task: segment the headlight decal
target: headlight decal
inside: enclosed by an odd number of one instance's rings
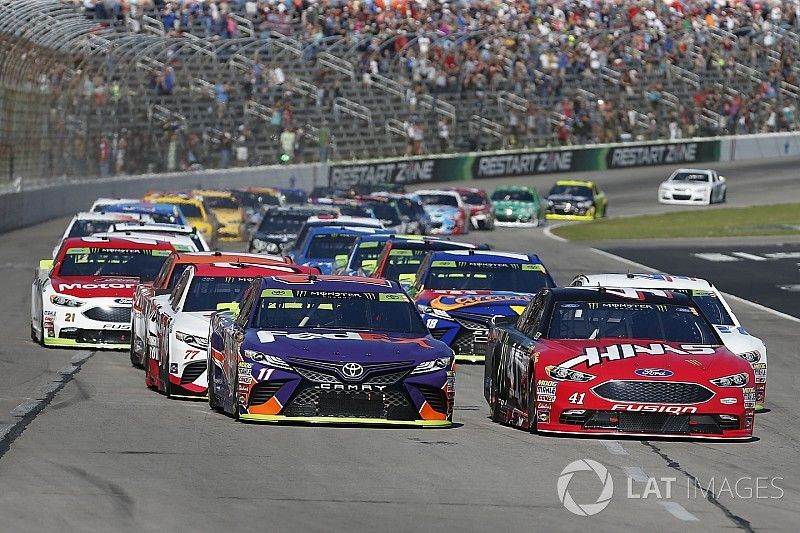
[[[749,380],[748,374],[744,372],[740,373],[709,380],[710,382],[719,387],[734,387],[741,388],[746,386]]]

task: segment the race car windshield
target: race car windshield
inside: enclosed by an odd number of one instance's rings
[[[458,201],[456,197],[452,195],[438,194],[426,194],[419,197],[423,205],[440,205],[447,206],[458,207]]]
[[[166,288],[170,289],[170,290],[174,288],[189,264],[187,263],[180,263],[174,265],[168,284]]]
[[[136,277],[144,281],[150,281],[155,278],[170,253],[166,250],[109,249],[99,248],[69,248],[61,261],[59,276],[113,276]]]
[[[705,183],[709,181],[709,177],[707,174],[691,173],[677,173],[672,177],[670,181],[683,182],[698,182]]]
[[[477,193],[462,193],[461,195],[464,202],[470,205],[483,205],[485,202],[485,198],[481,194]]]
[[[215,311],[218,304],[239,301],[242,293],[251,283],[253,279],[236,277],[195,277],[189,287],[183,307],[183,312]]]
[[[513,264],[491,263],[478,264],[465,262],[449,261],[433,261],[430,273],[425,284],[425,289],[438,290],[481,290],[504,291],[523,293],[536,293],[539,289],[549,287],[549,280],[543,267],[535,264]]]
[[[258,228],[258,232],[269,234],[285,233],[292,234],[297,234],[307,219],[307,216],[294,216],[286,214],[273,214],[267,213],[263,218]]]
[[[412,219],[417,219],[424,214],[424,209],[422,205],[407,198],[402,198],[397,203],[401,214],[408,217]]]
[[[686,306],[643,303],[611,302],[557,302],[554,307],[549,326],[548,339],[578,339],[582,340],[613,339],[626,339],[649,340],[668,342],[719,345],[720,341],[712,329],[696,308]]]
[[[308,252],[305,256],[309,259],[326,259],[331,260],[338,255],[349,255],[349,254],[358,235],[342,235],[329,234],[325,235],[319,235],[315,236],[309,246]]]
[[[205,197],[205,201],[209,207],[217,209],[239,209],[240,205],[236,198],[231,196],[231,197],[220,196],[220,197],[211,196],[209,197]]]
[[[304,191],[294,190],[284,190],[283,193],[288,204],[305,204],[307,200],[307,196]]]
[[[74,237],[85,237],[95,233],[102,233],[107,232],[110,226],[116,222],[112,220],[106,221],[80,220],[76,220],[73,225],[67,237],[69,238]]]
[[[185,217],[192,218],[203,218],[202,212],[199,206],[193,203],[183,203],[179,205]]]
[[[254,327],[261,329],[282,329],[286,328],[321,329],[399,333],[420,336],[427,336],[427,330],[415,308],[404,294],[396,293],[365,293],[294,291],[265,289],[263,292],[254,316]]]
[[[377,260],[386,245],[386,241],[381,242],[377,241],[368,241],[360,244],[354,251],[354,255],[352,265],[356,268],[360,268],[364,260]]]
[[[153,221],[157,223],[170,224],[179,224],[183,222],[177,218],[177,216],[160,213],[149,213],[149,215],[153,220]]]
[[[492,201],[509,201],[532,202],[534,201],[533,195],[527,191],[506,191],[500,190],[493,193],[491,197]]]
[[[428,249],[401,249],[393,248],[389,253],[388,260],[382,276],[386,279],[398,281],[401,274],[416,274],[423,259],[429,251]]]
[[[592,189],[586,186],[568,185],[554,185],[549,192],[549,196],[567,196],[585,198],[593,198]]]
[[[370,208],[359,206],[354,206],[344,205],[338,207],[339,213],[342,216],[362,217],[367,218],[376,218],[374,211]]]
[[[400,224],[400,219],[398,215],[398,211],[391,205],[387,203],[376,202],[367,204],[369,208],[373,211],[375,219],[376,218],[383,221],[387,221],[392,226]]]
[[[701,312],[712,324],[733,326],[735,325],[733,319],[715,294],[709,293],[710,294],[694,295],[692,299],[700,309]]]

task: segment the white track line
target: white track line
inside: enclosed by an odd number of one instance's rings
[[[570,224],[569,222],[560,222],[562,223],[549,224],[545,225],[543,232],[547,237],[556,241],[561,242],[569,242],[568,239],[559,236],[552,233],[552,230],[556,229],[563,226]]]
[[[625,455],[629,455],[628,451],[617,441],[613,440],[603,440],[602,443],[607,449],[611,454],[624,456]]]
[[[675,517],[683,521],[699,521],[699,519],[688,511],[680,504],[676,502],[666,501],[668,502],[657,502],[662,506],[671,514]]]

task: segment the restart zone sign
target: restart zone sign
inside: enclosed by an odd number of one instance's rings
[[[538,150],[484,154],[456,155],[449,157],[425,158],[410,158],[399,160],[386,160],[356,164],[334,164],[329,167],[329,181],[331,186],[344,187],[382,183],[418,183],[526,176],[549,173],[557,173],[664,165],[674,165],[718,161],[720,153],[720,140],[662,143],[621,144],[609,146],[551,150]]]

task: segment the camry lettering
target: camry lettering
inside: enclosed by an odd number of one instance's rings
[[[631,358],[641,355],[660,356],[669,353],[680,355],[711,355],[715,353],[714,346],[683,344],[678,348],[667,344],[651,343],[649,345],[627,344],[610,345],[605,347],[586,347],[583,353],[559,365],[564,368],[573,368],[581,364],[591,367],[600,364],[603,360],[612,361]]]
[[[384,385],[375,385],[365,384],[361,385],[357,384],[353,385],[347,384],[342,384],[322,383],[317,385],[317,388],[324,390],[339,391],[372,391],[381,392],[388,386]]]

